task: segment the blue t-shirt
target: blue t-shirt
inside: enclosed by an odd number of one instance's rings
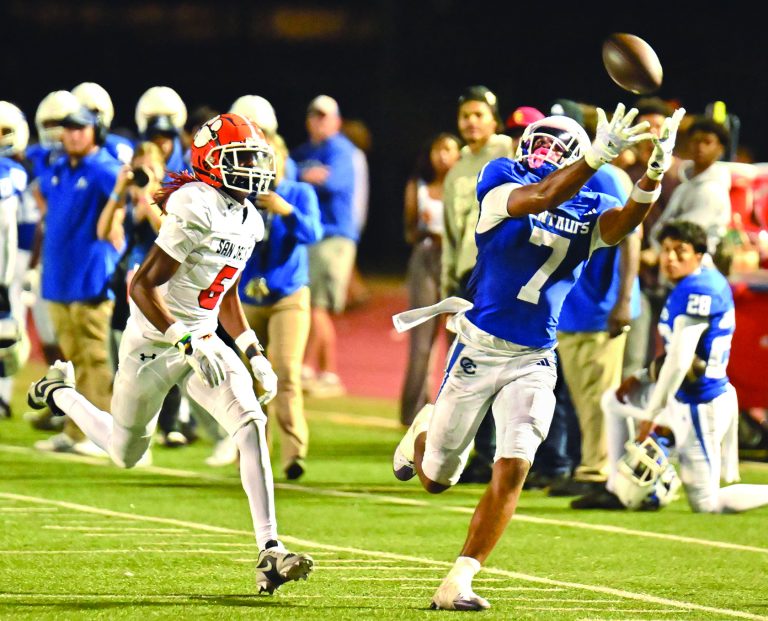
[[[696,355],[707,363],[704,375],[693,382],[686,378],[675,396],[680,402],[693,404],[710,402],[725,391],[729,381],[726,371],[731,349],[731,342],[735,327],[735,309],[731,287],[726,279],[716,268],[703,268],[682,279],[669,294],[658,325],[659,332],[665,342],[665,347],[669,345],[675,319],[681,315],[708,319],[709,326],[701,337],[696,349]]]
[[[317,197],[312,186],[306,183],[283,179],[274,191],[295,208],[290,216],[280,216],[267,212],[262,212],[265,223],[265,240],[257,244],[243,271],[239,286],[240,297],[245,303],[255,305],[270,305],[308,284],[309,278],[307,245],[315,243],[323,237]],[[256,295],[258,289],[254,286],[260,277],[264,279],[269,293],[265,295]]]
[[[618,299],[620,280],[620,246],[616,245],[597,249],[589,259],[580,277],[564,302],[559,321],[558,330],[566,332],[595,332],[606,331],[609,316]],[[613,196],[623,205],[628,200],[628,195],[618,175],[617,169],[611,166],[602,166],[584,186],[593,191]],[[641,309],[639,278],[635,277],[630,300],[630,311],[632,320],[640,316]]]
[[[107,152],[123,164],[130,165],[134,152],[134,148],[130,140],[117,134],[110,134],[107,135],[104,145]]]
[[[301,171],[305,168],[321,165],[326,166],[331,170],[325,183],[314,187],[318,197],[322,224],[324,231],[324,237],[341,236],[358,241],[358,232],[355,222],[353,201],[355,185],[354,167],[353,163],[355,146],[342,134],[337,134],[319,144],[308,142],[296,148],[291,154],[298,167],[298,179],[301,179]]]
[[[42,250],[42,297],[48,300],[64,303],[98,300],[114,296],[107,286],[121,254],[109,241],[96,239],[96,226],[99,216],[113,189],[121,163],[104,149],[99,149],[80,161],[76,167],[72,168],[66,155],[61,156],[40,180],[40,190],[47,200],[48,207],[45,222],[46,227]]]
[[[558,320],[563,302],[578,278],[589,255],[594,231],[599,215],[608,209],[620,206],[619,201],[612,197],[583,189],[578,194],[555,209],[538,214],[505,219],[488,231],[476,234],[478,258],[469,281],[469,290],[474,306],[466,315],[473,324],[494,336],[528,347],[551,348],[555,346]],[[540,173],[530,171],[523,165],[508,158],[499,158],[488,163],[478,176],[477,195],[480,204],[490,190],[506,183],[525,185],[541,181]]]

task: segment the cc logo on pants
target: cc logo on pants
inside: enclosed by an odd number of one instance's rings
[[[473,375],[476,373],[476,369],[477,365],[474,361],[467,357],[462,357],[459,363],[462,369],[466,375]]]

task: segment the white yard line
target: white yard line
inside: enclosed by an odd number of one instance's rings
[[[768,621],[768,617],[742,611],[708,606],[607,587],[556,580],[492,567],[487,567],[483,570],[485,574],[504,576],[516,580],[549,586],[569,588],[662,606],[686,610],[705,612],[721,616],[762,621]],[[119,512],[93,506],[32,496],[0,492],[0,498],[17,501],[28,502],[34,505],[53,506],[86,513],[133,519],[139,522],[154,523],[194,529],[209,532],[224,533],[252,537],[252,532],[177,519]],[[284,542],[309,550],[319,549],[400,561],[407,563],[425,564],[447,568],[452,567],[452,563],[421,557],[321,543],[289,536],[282,536]]]
[[[663,533],[633,529],[610,525],[585,523],[574,520],[564,520],[540,517],[517,513],[513,519],[517,522],[522,522],[580,529],[629,536],[703,546],[713,548],[768,554],[768,547],[763,547]],[[286,483],[275,483],[275,488],[320,496],[362,499],[382,503],[398,505],[427,507],[434,511],[445,511],[469,514],[474,513],[474,508],[436,504],[425,500],[380,495],[363,492],[350,492],[339,490],[318,488]],[[31,448],[0,444],[0,450],[14,453],[48,457],[93,465],[113,467],[109,461],[71,454],[42,453]],[[143,472],[183,478],[196,478],[210,481],[231,483],[235,480],[231,477],[185,470],[149,466],[139,469]]]

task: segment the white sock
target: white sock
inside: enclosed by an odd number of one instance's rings
[[[68,415],[90,440],[103,450],[109,453],[113,421],[112,416],[96,407],[82,395],[72,388],[61,388],[52,393],[52,398],[57,407]]]
[[[474,558],[465,556],[458,557],[448,575],[448,579],[455,579],[461,584],[470,585],[474,576],[480,571],[481,565],[479,561]]]
[[[240,452],[240,472],[242,484],[248,498],[257,542],[261,550],[269,540],[277,540],[277,525],[274,498],[273,479],[268,449],[266,441],[266,423],[262,421],[252,421],[237,431],[234,437]]]
[[[12,395],[12,389],[13,379],[10,377],[0,378],[0,396],[6,403],[10,404]]]
[[[606,486],[607,490],[614,494],[614,482],[618,474],[618,464],[625,451],[625,445],[630,437],[630,427],[634,427],[633,421],[622,416],[617,413],[609,411],[604,411],[604,416],[607,445],[607,454],[609,470]]]
[[[741,512],[768,504],[768,485],[746,484],[736,484],[718,489],[718,506],[721,512]]]

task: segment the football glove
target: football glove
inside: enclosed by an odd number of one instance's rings
[[[204,384],[212,388],[219,386],[224,380],[226,376],[226,370],[223,359],[219,352],[215,350],[214,342],[210,340],[210,335],[202,337],[194,337],[181,322],[176,322],[166,330],[165,337],[176,347]]]
[[[278,379],[268,359],[262,355],[257,355],[250,358],[251,369],[255,378],[262,386],[264,393],[258,400],[261,405],[265,405],[271,401],[277,395]]]
[[[596,170],[615,159],[625,149],[643,140],[650,139],[653,135],[648,132],[649,122],[643,122],[633,126],[633,122],[638,113],[637,109],[633,108],[625,114],[625,108],[623,104],[619,103],[609,123],[604,111],[597,107],[597,124],[596,135],[590,147],[585,154],[585,160],[590,167]]]
[[[646,175],[651,179],[657,181],[661,180],[665,172],[670,168],[672,161],[672,154],[675,144],[677,131],[680,123],[686,112],[684,108],[680,108],[675,111],[671,117],[667,117],[663,123],[659,137],[652,137],[654,148],[648,162]]]

